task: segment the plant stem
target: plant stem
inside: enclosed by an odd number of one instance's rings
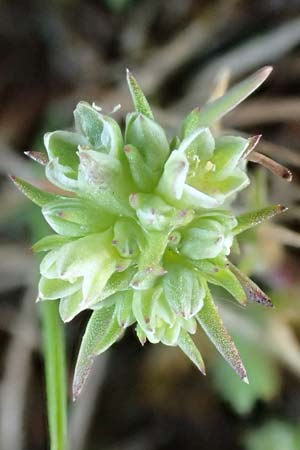
[[[51,450],[68,450],[67,435],[67,406],[65,350],[65,341],[64,332],[58,310],[58,302],[54,301],[46,301],[41,304],[41,314],[43,334],[45,368],[47,395],[48,419],[51,446]]]

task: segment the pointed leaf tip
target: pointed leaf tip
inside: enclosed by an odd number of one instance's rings
[[[256,90],[266,79],[272,71],[272,66],[265,66],[231,88],[221,97],[219,97],[214,101],[205,105],[200,112],[198,126],[203,126],[210,125],[220,120],[225,115],[231,111]]]
[[[129,69],[126,69],[127,77],[127,81],[129,89],[135,108],[136,111],[151,119],[155,118],[154,117],[148,101],[139,85]]]
[[[206,375],[205,365],[201,355],[199,351],[194,342],[190,336],[185,330],[181,329],[178,339],[177,344],[180,348],[186,355],[195,365],[200,371],[203,375]]]
[[[238,216],[237,219],[238,224],[233,230],[234,235],[237,235],[253,227],[258,225],[263,222],[272,218],[273,217],[286,211],[288,208],[283,205],[279,204],[278,205],[274,205],[263,208],[245,213]]]
[[[45,166],[48,164],[49,160],[46,153],[42,152],[32,151],[25,151],[24,154],[36,162],[37,162],[42,165]]]
[[[197,320],[202,328],[216,348],[231,367],[242,380],[247,379],[247,375],[246,370],[241,359],[238,351],[233,341],[224,325],[222,320],[218,312],[218,308],[215,305],[209,289],[206,285],[206,297],[204,303],[204,305],[197,316]]]
[[[20,178],[13,175],[9,175],[9,177],[20,191],[35,204],[41,207],[52,201],[61,198],[55,194],[43,191],[40,189],[32,185],[28,182]]]
[[[93,312],[90,318],[83,337],[78,357],[76,364],[72,388],[73,392],[73,399],[75,399],[79,396],[91,370],[95,357],[109,348],[120,336],[123,330],[117,322],[115,315],[115,309],[113,305]]]
[[[235,266],[228,261],[230,269],[234,274],[239,281],[243,288],[246,294],[249,301],[268,307],[273,307],[273,304],[270,299],[247,275],[242,272]]]

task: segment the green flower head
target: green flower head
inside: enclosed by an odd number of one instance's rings
[[[42,208],[42,214],[55,233],[42,239],[34,245],[34,250],[47,252],[40,266],[39,300],[44,301],[59,300],[61,320],[68,322],[86,308],[92,311],[82,342],[76,367],[73,388],[75,398],[79,394],[95,357],[107,349],[121,337],[127,327],[134,326],[138,338],[143,345],[146,341],[179,347],[204,374],[205,370],[201,355],[191,337],[199,325],[243,381],[247,381],[247,375],[236,348],[225,328],[212,298],[209,285],[216,285],[225,289],[242,305],[246,305],[247,299],[270,306],[271,302],[263,292],[228,260],[233,243],[239,233],[282,211],[283,207],[276,205],[236,217],[230,206],[237,193],[250,184],[246,169],[247,157],[258,140],[214,133],[213,124],[256,89],[269,74],[271,68],[264,68],[230,90],[222,97],[190,113],[181,125],[177,136],[170,140],[161,125],[156,122],[147,100],[133,76],[128,71],[127,80],[136,111],[127,115],[124,134],[113,117],[104,115],[97,107],[81,101],[74,111],[76,131],[56,131],[46,134],[44,139],[47,155],[32,153],[32,157],[45,165],[46,178],[60,190],[61,194],[46,193],[18,178],[13,178],[18,187],[32,200]]]

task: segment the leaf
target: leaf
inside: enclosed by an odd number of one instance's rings
[[[273,307],[272,303],[268,296],[245,274],[239,270],[236,266],[229,262],[230,269],[234,274],[239,281],[243,288],[247,296],[248,300],[257,303],[264,305],[264,306]]]
[[[196,271],[179,264],[171,264],[166,266],[167,272],[163,279],[164,294],[169,304],[176,314],[176,315],[181,316],[187,319],[193,316],[203,305],[204,291],[203,286],[199,281]]]
[[[155,333],[156,321],[156,315],[158,298],[161,292],[161,289],[149,289],[144,291],[139,291],[135,290],[133,296],[132,309],[138,323],[147,335]]]
[[[39,283],[39,298],[42,300],[46,299],[47,300],[58,299],[69,296],[80,289],[81,285],[81,281],[79,280],[72,283],[64,280],[58,279],[49,279],[42,276]]]
[[[122,165],[118,159],[108,154],[91,150],[85,151],[81,150],[79,153],[80,164],[78,174],[78,185],[81,195],[94,201],[101,208],[107,211],[107,213],[127,216],[132,214],[132,210],[127,205],[129,193],[132,192],[130,181],[124,172]]]
[[[191,111],[184,119],[180,128],[180,138],[183,139],[190,135],[195,129],[199,127],[200,109],[201,108],[197,107]]]
[[[94,360],[96,356],[102,353],[110,347],[120,336],[123,330],[122,329],[117,322],[115,315],[115,306],[109,307],[93,312],[90,318],[85,332],[82,341],[76,365],[73,383],[73,397],[74,401],[78,397],[89,374]]]
[[[216,147],[214,152],[213,161],[215,165],[215,172],[214,170],[215,179],[219,180],[220,179],[222,180],[227,177],[231,175],[241,158],[248,146],[248,140],[241,137],[235,136],[223,136],[216,140]]]
[[[153,190],[157,183],[157,177],[153,173],[146,163],[139,150],[135,147],[127,143],[124,148],[124,152],[129,164],[131,172],[132,177],[138,188],[144,192],[148,192]]]
[[[237,349],[235,345],[227,331],[219,314],[208,287],[206,285],[206,296],[204,300],[204,305],[196,317],[200,325],[211,341],[220,353],[238,375],[244,382],[248,383],[247,374]]]
[[[222,117],[233,109],[245,99],[262,84],[272,71],[272,67],[266,66],[259,70],[249,77],[235,86],[229,89],[227,93],[213,102],[209,103],[202,108],[201,108],[199,116],[198,126],[208,126],[222,118]]]
[[[154,118],[149,103],[140,87],[130,71],[127,68],[127,81],[129,88],[130,92],[134,105],[136,111],[141,113],[147,117],[151,119],[153,119]]]
[[[72,241],[74,239],[70,237],[54,234],[45,237],[41,239],[32,246],[32,250],[37,253],[43,251],[47,251],[61,247],[64,244]]]
[[[280,204],[276,205],[270,206],[260,209],[242,214],[237,217],[238,224],[233,230],[234,235],[237,235],[273,217],[286,211],[288,208]]]
[[[182,233],[182,238],[179,247],[181,253],[186,256],[192,259],[209,259],[217,257],[219,254],[224,252],[227,248],[226,241],[230,242],[231,233],[227,238],[227,231],[224,226],[224,225],[217,221],[209,218],[201,218],[198,223],[196,221],[190,225],[192,226]]]
[[[85,308],[82,304],[82,294],[81,290],[76,290],[78,291],[74,292],[68,296],[61,299],[59,303],[59,311],[61,318],[65,323],[69,322]]]
[[[125,142],[137,148],[148,166],[156,176],[158,182],[162,167],[169,155],[170,150],[168,140],[164,129],[156,122],[152,119],[140,113],[135,112],[127,115],[126,119]]]
[[[208,282],[222,287],[230,293],[240,304],[245,306],[247,303],[247,297],[243,288],[241,284],[237,278],[226,266],[222,266],[218,264],[214,264],[209,261],[204,260],[200,261],[193,260],[193,265],[199,269],[203,273]]]
[[[196,366],[204,375],[206,374],[205,370],[205,366],[201,355],[199,351],[194,343],[192,339],[189,335],[185,330],[181,329],[178,339],[177,344],[180,348],[186,355]]]
[[[123,140],[121,131],[119,126],[115,120],[108,116],[103,115],[88,103],[83,101],[78,103],[74,113],[76,128],[87,137],[93,149],[103,153],[109,154],[113,157],[118,158],[121,153],[123,145]]]
[[[189,165],[186,156],[177,150],[173,150],[170,155],[164,166],[164,170],[159,182],[157,190],[163,196],[168,200],[172,201],[181,199],[183,192],[187,175],[188,173]]]
[[[131,289],[127,291],[119,292],[115,295],[116,313],[116,317],[119,325],[124,329],[131,325],[135,322],[135,318],[132,311],[132,301],[133,293]]]
[[[35,204],[41,207],[52,201],[57,200],[61,197],[55,194],[43,191],[24,180],[18,177],[14,176],[10,176],[10,178],[20,191]]]
[[[131,267],[121,272],[114,272],[107,282],[104,288],[99,296],[99,302],[92,305],[92,309],[97,309],[101,307],[101,303],[106,299],[110,300],[111,296],[119,291],[124,291],[128,289],[133,276],[136,272],[136,267]]]
[[[104,212],[100,209],[96,209],[89,201],[74,197],[66,197],[49,203],[42,208],[42,213],[48,223],[53,229],[56,232],[62,235],[69,236],[82,236],[86,234],[102,231],[108,228],[113,222],[113,218],[108,213]]]

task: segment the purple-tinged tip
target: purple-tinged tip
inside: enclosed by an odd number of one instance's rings
[[[293,178],[293,176],[292,172],[288,169],[286,167],[282,174],[282,179],[283,177],[286,181],[291,182]]]
[[[132,150],[130,146],[131,145],[125,145],[123,149],[125,153],[129,154]]]
[[[288,209],[289,208],[284,205],[280,204],[277,205],[278,211],[280,213],[282,213],[287,211]]]
[[[46,153],[34,151],[25,151],[24,154],[36,162],[37,162],[42,165],[45,166],[48,164],[49,160]]]

